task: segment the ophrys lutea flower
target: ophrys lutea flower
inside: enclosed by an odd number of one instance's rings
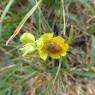
[[[66,43],[65,39],[59,36],[54,37],[53,34],[54,33],[46,33],[41,36],[38,40],[35,40],[35,38],[32,34],[28,33],[24,33],[21,37],[20,39],[21,41],[24,45],[20,50],[21,50],[24,56],[27,55],[33,55],[33,54],[36,50],[39,54],[41,58],[41,59],[46,60],[47,57],[49,56],[53,58],[53,59],[57,59],[61,57],[61,56],[65,56],[69,47],[70,46]]]
[[[53,37],[53,34],[51,33],[47,33],[45,34],[44,34],[40,37],[39,41],[41,41],[42,45],[43,46],[38,47],[38,52],[40,56],[43,60],[47,60],[45,59],[49,56],[53,58],[53,59],[57,59],[61,57],[61,56],[65,56],[69,47],[69,45],[65,42],[65,38],[64,40],[63,38],[59,36]]]

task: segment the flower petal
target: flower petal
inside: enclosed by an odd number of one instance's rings
[[[65,40],[65,39],[59,36],[55,36],[57,37],[54,37],[50,40],[54,42],[63,44]]]
[[[66,52],[65,52],[61,54],[61,56],[65,56],[66,54]]]
[[[63,48],[61,55],[61,56],[65,56],[69,47],[69,45],[65,43],[62,45],[62,50]]]
[[[44,41],[49,39],[53,37],[53,33],[46,33],[42,35],[40,39],[42,39]]]
[[[38,52],[42,60],[43,58],[44,62],[48,56],[48,54],[42,50],[39,49]]]
[[[56,53],[57,54],[52,53],[48,55],[54,59],[56,59],[60,58],[60,54]]]
[[[41,49],[42,48],[44,43],[43,42],[40,38],[39,40],[36,40],[36,47],[37,49]]]

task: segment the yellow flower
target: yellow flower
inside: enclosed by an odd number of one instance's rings
[[[20,40],[22,42],[23,46],[24,47],[20,48],[20,49],[23,54],[23,56],[29,55],[30,56],[34,54],[34,52],[38,51],[38,52],[40,56],[43,60],[47,60],[45,59],[49,56],[55,59],[57,59],[61,57],[61,56],[65,56],[69,47],[69,45],[65,42],[65,38],[64,40],[63,38],[59,36],[53,37],[53,33],[46,33],[41,36],[38,40],[35,40],[35,38],[32,34],[28,33],[23,33],[25,34],[21,35]]]
[[[65,39],[63,39],[63,38],[59,36],[53,37],[53,33],[47,33],[43,35],[42,35],[39,40],[40,48],[38,45],[38,52],[40,56],[43,60],[46,60],[47,56],[49,56],[55,59],[61,58],[59,57],[61,56],[65,56],[67,51],[69,47],[69,46],[66,42],[65,44]],[[42,44],[40,44],[41,41]]]

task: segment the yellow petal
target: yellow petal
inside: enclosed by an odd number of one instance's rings
[[[48,55],[54,59],[56,59],[60,58],[60,54],[56,54],[52,53]]]
[[[63,48],[61,55],[61,56],[65,56],[69,47],[69,45],[65,43],[65,44],[62,45],[62,50]]]
[[[42,35],[41,38],[43,41],[47,40],[53,37],[53,33],[46,33]]]
[[[66,52],[65,52],[61,54],[61,56],[65,56],[66,54]]]
[[[37,49],[41,49],[43,46],[43,42],[40,38],[39,40],[36,40],[36,47]]]
[[[50,40],[57,43],[64,43],[65,39],[59,36],[55,37],[54,37]]]
[[[48,54],[42,50],[38,50],[38,52],[42,60],[43,58],[44,62],[48,56]]]
[[[69,46],[68,44],[64,43],[62,46],[62,47],[66,52],[68,50]]]

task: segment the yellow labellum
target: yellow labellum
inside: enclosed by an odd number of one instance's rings
[[[22,48],[20,48],[21,52],[22,50],[23,56],[30,55],[31,55],[36,51],[38,51],[39,55],[40,55],[41,59],[46,60],[48,56],[53,57],[51,58],[57,59],[61,57],[61,56],[65,56],[69,47],[69,46],[65,41],[65,39],[59,36],[53,37],[53,33],[46,33],[41,36],[38,40],[35,40],[35,38],[32,34],[28,33],[24,33],[21,37],[20,40],[22,43],[23,44],[24,44]]]
[[[69,47],[69,46],[66,42],[65,44],[65,39],[63,39],[63,38],[59,36],[55,37],[54,38],[52,33],[47,33],[43,35],[42,35],[40,39],[42,42],[43,40],[42,48],[38,49],[38,52],[40,56],[43,60],[47,60],[45,59],[49,56],[55,59],[61,58],[59,57],[61,56],[65,56]]]

